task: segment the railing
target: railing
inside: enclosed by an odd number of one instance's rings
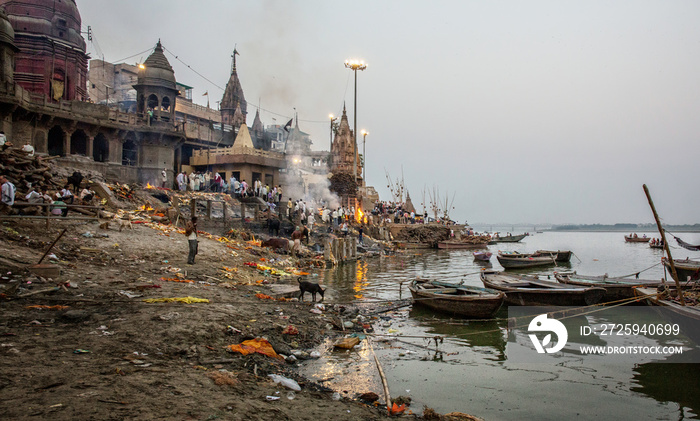
[[[27,219],[37,219],[46,221],[46,228],[48,229],[50,224],[50,220],[90,220],[99,221],[99,217],[101,206],[79,205],[68,204],[62,205],[58,205],[50,203],[14,202],[13,209],[21,208],[40,207],[45,207],[45,215],[0,215],[0,220]],[[68,210],[83,209],[95,209],[95,215],[77,216],[69,216],[55,215],[51,213],[51,208],[52,206],[58,209],[65,208]]]
[[[284,155],[280,153],[240,146],[234,146],[227,148],[223,148],[201,149],[193,151],[193,157],[199,157],[203,158],[209,155],[251,155],[279,159],[284,159]]]

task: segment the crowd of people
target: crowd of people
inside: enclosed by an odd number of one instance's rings
[[[218,172],[202,171],[194,171],[188,174],[184,171],[176,175],[176,182],[178,190],[183,191],[208,192],[217,192],[230,194],[235,197],[259,197],[269,203],[273,203],[277,206],[282,199],[282,187],[279,185],[273,185],[265,184],[259,179],[254,180],[253,184],[249,184],[245,179],[237,180],[233,175],[227,180]],[[167,169],[163,169],[161,174],[162,176],[162,187],[168,187]]]
[[[34,215],[43,215],[46,211],[46,204],[50,204],[49,211],[54,215],[60,215],[64,217],[68,215],[69,209],[67,205],[79,204],[80,205],[92,205],[95,196],[95,192],[86,186],[76,196],[71,189],[71,186],[67,184],[60,190],[52,191],[46,188],[38,189],[30,185],[28,187],[28,193],[18,200],[16,196],[16,187],[4,176],[0,176],[0,181],[2,193],[0,213],[5,214]]]

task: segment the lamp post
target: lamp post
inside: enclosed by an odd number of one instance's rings
[[[364,130],[363,129],[361,133],[363,136],[363,171],[362,176],[364,185],[366,186],[366,155],[365,151],[366,137],[369,133],[368,131]]]
[[[350,60],[345,60],[345,67],[354,70],[354,127],[353,131],[354,143],[354,149],[355,155],[353,171],[355,179],[355,182],[357,182],[357,70],[364,70],[367,68],[367,64],[362,60],[358,61],[354,59]]]

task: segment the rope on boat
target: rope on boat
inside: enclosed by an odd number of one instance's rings
[[[620,278],[625,278],[633,276],[635,276],[635,279],[639,279],[639,276],[641,273],[651,269],[663,263],[661,262],[659,262],[647,268],[637,272],[627,275],[619,277]]]

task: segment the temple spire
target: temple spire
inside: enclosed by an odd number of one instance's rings
[[[236,46],[234,46],[234,48],[231,58],[232,56],[232,64],[231,73],[232,75],[235,71],[236,73],[236,55],[240,55],[237,51]]]

